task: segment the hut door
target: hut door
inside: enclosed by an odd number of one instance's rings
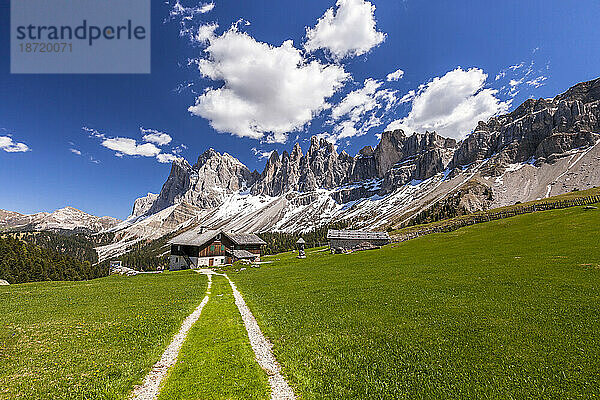
[[[215,259],[211,258],[209,260],[209,266],[213,266],[214,264],[214,260]]]

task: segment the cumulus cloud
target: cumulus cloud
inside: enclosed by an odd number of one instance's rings
[[[403,78],[404,74],[404,72],[402,69],[398,69],[398,70],[389,74],[388,74],[386,78],[388,82],[395,81],[397,81]]]
[[[151,143],[138,144],[135,139],[119,137],[104,139],[101,145],[117,152],[117,154],[134,156],[155,157],[162,151],[153,144]]]
[[[24,143],[19,142],[15,142],[10,136],[0,136],[0,149],[6,152],[12,153],[21,152],[26,152],[31,149]]]
[[[178,154],[187,148],[183,143],[164,152],[158,146],[164,147],[172,142],[172,137],[166,133],[153,129],[147,129],[140,126],[140,132],[142,136],[142,141],[126,137],[111,137],[95,129],[89,128],[84,126],[82,130],[88,133],[91,138],[100,139],[102,146],[114,151],[115,156],[121,158],[125,156],[142,157],[154,157],[159,163],[170,163],[179,158]],[[73,147],[68,149],[75,154],[81,155],[80,151]],[[95,163],[100,163],[91,156],[89,160]]]
[[[144,141],[156,144],[156,145],[161,146],[168,145],[172,141],[172,137],[166,133],[162,132],[152,129],[146,129],[141,127],[140,130],[143,136]]]
[[[434,131],[443,136],[462,139],[474,129],[479,121],[485,121],[495,115],[508,111],[511,101],[504,102],[497,98],[497,90],[484,87],[488,76],[481,69],[473,68],[466,71],[459,67],[441,77],[436,77],[427,84],[421,86],[412,100],[412,108],[407,117],[393,122],[387,126],[387,130],[402,129],[408,134],[415,132]]]
[[[314,28],[307,28],[306,33],[307,40],[304,46],[307,51],[312,52],[322,48],[336,59],[361,55],[366,53],[374,47],[382,43],[387,35],[376,30],[376,21],[374,16],[375,6],[370,2],[363,0],[338,0],[335,8],[329,8],[318,21]]]
[[[162,153],[161,153],[156,156],[158,162],[163,163],[171,163],[176,160],[181,158],[174,154]]]
[[[75,148],[69,148],[69,151],[76,155],[81,156],[82,154],[83,153],[79,150]]]
[[[383,84],[381,81],[369,78],[365,80],[362,88],[352,91],[345,96],[339,104],[332,108],[331,115],[331,123],[338,122],[333,130],[334,136],[339,139],[362,135],[372,128],[382,124],[378,111],[389,111],[398,101],[396,95],[396,91],[388,89],[380,89]]]
[[[214,129],[220,132],[227,132],[238,136],[265,140],[269,142],[285,142],[288,133],[302,128],[323,110],[331,107],[327,101],[344,83],[350,77],[343,67],[335,65],[325,65],[315,60],[309,61],[305,59],[301,51],[294,47],[291,41],[286,41],[278,47],[257,41],[248,34],[240,32],[235,23],[231,28],[220,36],[212,36],[208,38],[209,44],[205,50],[207,57],[197,60],[199,71],[206,78],[224,83],[219,88],[207,88],[189,109],[192,114],[206,118]]]

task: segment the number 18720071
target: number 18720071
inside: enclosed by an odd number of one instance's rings
[[[59,53],[72,52],[72,43],[52,43],[29,42],[25,43],[19,43],[21,53]]]

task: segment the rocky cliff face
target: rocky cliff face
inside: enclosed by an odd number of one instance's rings
[[[465,139],[455,153],[450,166],[453,168],[471,164],[479,160],[494,157],[495,164],[500,166],[528,161],[537,162],[549,162],[571,150],[593,145],[597,139],[596,133],[600,133],[600,78],[596,80],[579,84],[553,99],[528,100],[511,113],[490,119],[487,123],[480,122],[474,133]]]
[[[252,188],[252,193],[271,196],[277,196],[290,191],[310,192],[320,188],[330,189],[354,183],[377,179],[384,179],[384,190],[392,190],[394,186],[401,185],[411,181],[426,179],[445,169],[456,147],[456,141],[444,138],[434,132],[407,136],[400,130],[392,132],[385,132],[378,146],[374,149],[370,146],[364,147],[354,158],[343,151],[338,154],[333,144],[323,139],[313,137],[307,154],[303,155],[300,146],[296,144],[291,154],[284,152],[280,157],[277,152],[273,152],[260,178]],[[346,200],[355,196],[348,193],[342,197]],[[363,196],[365,190],[359,189],[357,195]]]
[[[170,174],[160,193],[146,214],[153,214],[178,203],[185,202],[201,208],[210,208],[221,204],[225,195],[244,190],[253,184],[258,177],[238,160],[227,153],[221,154],[211,148],[203,153],[193,166],[183,159],[179,159],[173,162]]]
[[[135,200],[132,212],[131,217],[137,217],[143,215],[149,211],[154,203],[158,197],[158,194],[149,193],[145,196]]]
[[[407,138],[402,130],[383,133],[381,140],[375,151],[375,162],[377,166],[379,175],[385,180],[382,187],[383,193],[389,193],[399,186],[412,181],[421,181],[429,178],[445,170],[452,157],[457,145],[456,140],[442,137],[433,132],[427,132],[423,134],[415,133]]]

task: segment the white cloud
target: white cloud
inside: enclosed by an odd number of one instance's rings
[[[183,150],[187,148],[184,144],[171,148],[171,153],[164,152],[157,146],[166,146],[172,142],[171,136],[163,132],[152,129],[147,129],[140,126],[140,131],[143,136],[144,143],[132,138],[122,137],[110,137],[94,129],[83,127],[82,130],[89,133],[90,137],[100,139],[102,146],[114,151],[114,155],[119,158],[127,156],[155,157],[158,162],[163,163],[169,163],[179,158],[178,154]],[[80,155],[83,154],[75,148],[68,149],[75,154]],[[90,161],[94,163],[100,162],[90,155]]]
[[[268,159],[271,155],[274,152],[272,151],[266,151],[260,150],[254,147],[251,149],[255,156],[256,156],[260,159]]]
[[[196,99],[196,104],[188,108],[192,114],[208,119],[212,127],[218,131],[231,133],[238,136],[265,140],[271,142],[285,142],[288,133],[302,128],[323,110],[330,107],[327,101],[343,84],[349,76],[340,65],[324,65],[317,61],[307,61],[303,56],[302,52],[294,47],[291,41],[286,41],[278,47],[257,41],[246,33],[239,32],[235,24],[221,36],[209,38],[209,45],[205,50],[209,57],[197,61],[199,70],[203,76],[212,80],[225,82],[223,86],[218,88],[209,88]]]
[[[525,62],[521,62],[521,63],[510,66],[507,68],[513,71],[515,71],[525,66]]]
[[[19,152],[26,152],[31,149],[24,143],[17,142],[13,141],[12,137],[8,136],[0,136],[0,149],[6,152],[12,153]]]
[[[115,138],[103,139],[102,146],[115,151],[119,154],[123,155],[151,157],[154,157],[160,154],[160,149],[151,143],[137,144],[136,140],[130,138],[117,137]]]
[[[341,102],[332,109],[331,114],[331,123],[345,119],[347,120],[338,123],[333,130],[334,136],[339,139],[362,135],[372,128],[382,124],[377,112],[381,110],[389,111],[398,101],[395,91],[387,89],[379,89],[384,84],[380,81],[369,78],[365,80],[362,88],[353,91],[347,94]]]
[[[85,126],[81,128],[83,129],[82,130],[86,132],[91,136],[89,137],[94,137],[102,139],[105,138],[105,135],[95,129],[89,128]]]
[[[69,151],[75,154],[80,156],[81,155],[82,155],[81,151],[77,149],[73,148],[69,148]]]
[[[528,81],[526,83],[530,86],[535,87],[533,88],[538,88],[546,84],[543,82],[549,79],[545,76],[540,76],[536,78]]]
[[[360,89],[355,90],[347,94],[341,102],[332,109],[331,115],[333,120],[338,120],[345,116],[349,116],[351,119],[356,120],[363,116],[367,112],[382,106],[379,102],[380,99],[389,97],[390,95],[394,98],[394,92],[389,90],[377,90],[381,87],[382,82],[369,78],[364,81],[364,86]]]
[[[536,67],[536,61],[532,60],[528,62],[523,61],[503,69],[496,77],[496,81],[503,80],[504,85],[500,90],[501,93],[514,98],[525,90],[527,95],[527,90],[539,88],[545,84],[544,82],[548,77],[544,75],[549,68],[547,62],[543,70]],[[524,88],[525,83],[530,88]],[[535,54],[536,50],[534,49],[533,53]],[[532,96],[530,92],[529,94],[530,98]]]
[[[177,17],[183,20],[192,20],[196,16],[200,14],[204,14],[209,12],[213,10],[215,6],[213,2],[205,3],[195,7],[186,7],[182,6],[179,0],[177,0],[171,9],[169,14],[172,19]]]
[[[147,129],[140,127],[140,132],[142,133],[144,141],[156,144],[159,146],[163,146],[168,144],[172,141],[172,137],[166,133],[162,132],[152,129]]]
[[[364,0],[338,0],[336,4],[337,9],[329,8],[318,21],[314,28],[307,28],[306,32],[307,40],[304,46],[307,51],[311,52],[320,49],[324,49],[337,59],[365,54],[374,47],[382,43],[387,35],[376,30],[376,23],[374,15],[375,7],[372,3]]]
[[[416,95],[416,94],[415,90],[410,90],[407,94],[402,97],[398,102],[399,104],[403,104],[407,103],[412,102]]]
[[[215,36],[215,31],[220,26],[216,23],[211,23],[207,24],[203,24],[199,26],[197,32],[193,38],[193,41],[200,42],[198,43],[206,44],[210,42],[210,39],[213,39]]]
[[[163,163],[171,163],[176,160],[181,158],[177,156],[177,155],[165,153],[161,153],[156,156],[158,162]]]
[[[509,85],[512,87],[518,86],[518,85],[522,84],[524,79],[523,78],[519,80],[512,79],[509,81]]]
[[[441,77],[437,77],[427,84],[421,86],[412,101],[412,108],[407,117],[393,122],[387,126],[387,130],[402,129],[408,134],[415,132],[434,131],[443,136],[462,139],[474,129],[479,121],[485,121],[495,115],[508,111],[511,101],[504,102],[496,97],[497,90],[484,87],[488,76],[481,69],[473,68],[466,71],[459,67]]]
[[[398,69],[398,70],[394,72],[387,75],[387,81],[397,81],[403,78],[404,75],[404,71],[402,69]]]

